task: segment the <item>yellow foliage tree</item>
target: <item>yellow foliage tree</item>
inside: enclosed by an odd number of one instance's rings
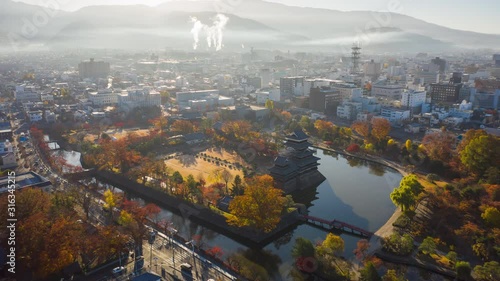
[[[229,206],[229,212],[235,216],[228,219],[228,224],[238,226],[238,227],[249,226],[261,231],[268,232],[272,231],[280,221],[282,212],[286,201],[282,194],[281,190],[273,187],[273,181],[272,177],[268,175],[264,175],[255,178],[249,181],[243,196],[236,196]]]

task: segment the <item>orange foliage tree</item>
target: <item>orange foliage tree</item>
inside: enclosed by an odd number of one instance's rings
[[[351,126],[352,130],[353,130],[364,138],[366,139],[369,137],[370,133],[370,123],[361,121],[355,121]]]
[[[387,119],[383,118],[372,118],[371,123],[372,127],[372,131],[371,133],[376,140],[377,138],[377,141],[380,141],[384,139],[389,133],[391,129],[391,125],[389,121]]]
[[[189,121],[185,120],[177,120],[173,122],[170,128],[171,131],[177,134],[186,134],[193,133],[196,129],[195,125]]]

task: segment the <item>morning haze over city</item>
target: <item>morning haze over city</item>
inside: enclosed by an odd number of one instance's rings
[[[500,22],[498,1],[364,0],[0,0],[0,280],[115,280],[270,281],[349,280],[370,281],[457,280],[500,281]]]

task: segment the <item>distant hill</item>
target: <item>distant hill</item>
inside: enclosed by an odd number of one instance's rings
[[[48,17],[47,23],[37,26],[33,25],[33,16],[44,9],[40,7],[7,0],[0,0],[2,7],[0,11],[0,43],[5,46],[20,42],[26,45],[33,44],[40,44],[51,47],[121,48],[126,49],[176,47],[190,49],[193,43],[190,17],[194,16],[204,23],[210,25],[217,12],[221,12],[230,18],[223,35],[224,48],[233,50],[248,46],[271,49],[285,48],[295,50],[341,51],[357,40],[362,42],[364,50],[378,52],[395,52],[442,51],[463,48],[500,48],[500,35],[492,35],[451,29],[399,14],[388,14],[369,12],[345,12],[323,9],[296,7],[256,0],[241,0],[240,4],[234,7],[221,5],[221,3],[239,3],[239,1],[173,1],[154,7],[140,5],[130,6],[94,6],[86,7],[74,12],[58,12]],[[200,36],[200,50],[207,50],[206,39]],[[382,25],[376,24],[376,18],[381,19]],[[364,28],[370,22],[368,29]]]

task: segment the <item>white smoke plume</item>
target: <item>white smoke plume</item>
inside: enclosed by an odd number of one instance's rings
[[[212,48],[212,46],[218,51],[222,49],[223,45],[222,43],[223,39],[223,32],[230,18],[222,14],[217,14],[213,21],[211,26],[204,24],[199,20],[195,17],[191,17],[191,22],[193,23],[193,27],[191,31],[194,40],[193,47],[196,50],[199,44],[199,38],[201,33],[205,33],[208,48]]]
[[[193,23],[193,27],[191,31],[191,32],[193,35],[194,42],[193,44],[193,48],[196,50],[198,46],[199,40],[199,36],[200,32],[204,29],[204,24],[203,24],[195,17],[191,17],[191,22]]]

